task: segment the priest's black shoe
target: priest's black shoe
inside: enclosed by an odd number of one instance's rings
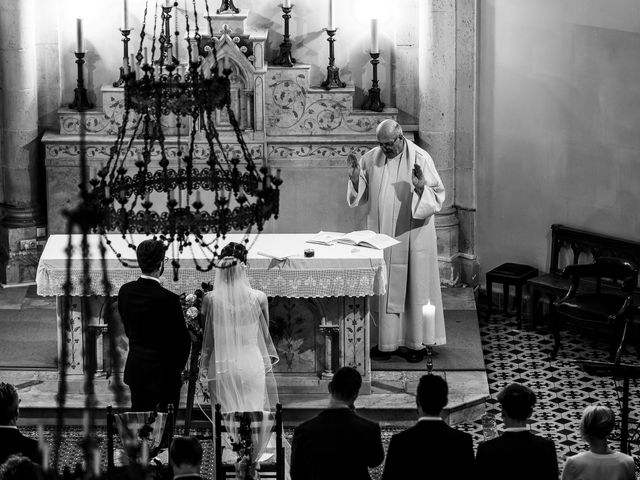
[[[418,350],[408,349],[408,350],[405,355],[405,358],[407,362],[412,363],[417,363],[423,360],[424,360],[425,352],[424,350]]]
[[[383,361],[390,360],[392,355],[395,352],[383,352],[379,350],[377,344],[376,346],[372,347],[370,351],[370,358],[374,360],[381,360]]]

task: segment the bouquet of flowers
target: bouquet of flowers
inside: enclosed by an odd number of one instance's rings
[[[237,455],[235,466],[236,480],[258,480],[259,476],[257,470],[257,463],[253,461],[253,444],[251,436],[251,419],[249,413],[244,413],[240,418],[240,422],[237,434],[237,439],[230,438],[230,442],[232,449]]]

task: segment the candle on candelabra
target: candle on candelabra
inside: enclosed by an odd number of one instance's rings
[[[143,54],[144,64],[148,64],[148,49],[149,48],[145,47],[143,49]]]
[[[140,461],[141,465],[145,466],[148,465],[149,461],[149,446],[147,441],[146,440],[142,440],[141,451]]]
[[[76,53],[80,53],[84,52],[84,45],[82,29],[82,20],[81,18],[77,18],[76,27],[76,44],[77,42],[76,49]]]
[[[165,0],[165,7],[171,7],[172,5],[172,1],[170,0]]]
[[[201,195],[200,190],[197,190],[196,193],[196,202],[201,203]]]
[[[425,324],[425,342],[423,342],[427,345],[433,345],[435,342],[435,305],[431,305],[430,300],[427,305],[423,305],[422,310],[423,317]]]
[[[129,15],[128,4],[128,0],[123,0],[123,24],[122,29],[125,30],[129,30]]]
[[[135,60],[135,56],[134,54],[130,54],[130,60],[129,58],[130,66],[130,71],[131,73],[136,72],[134,73],[138,74],[137,66]]]
[[[291,0],[283,0],[283,7],[286,8],[291,8]]]
[[[93,447],[92,452],[93,473],[95,477],[99,477],[100,475],[100,449]]]
[[[335,21],[333,0],[329,0],[329,21],[328,30],[334,30],[335,28]]]
[[[375,19],[371,19],[371,49],[370,53],[375,54],[379,53],[378,29],[378,19],[374,18]]]

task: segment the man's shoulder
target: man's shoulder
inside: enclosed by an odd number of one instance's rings
[[[341,410],[336,410],[328,409],[321,412],[316,416],[302,423],[296,427],[296,431],[301,432],[308,430],[321,430],[327,427],[333,421],[338,422],[342,425],[352,428],[370,429],[371,430],[379,429],[378,423],[365,418],[359,415],[355,412],[349,412]]]
[[[456,429],[448,425],[444,422],[434,422],[422,421],[424,422],[419,422],[415,425],[393,435],[397,442],[403,442],[411,439],[424,437],[425,433],[429,434],[435,430],[437,430],[437,436],[442,439],[446,438],[453,441],[460,442],[472,440],[471,435],[465,432]]]

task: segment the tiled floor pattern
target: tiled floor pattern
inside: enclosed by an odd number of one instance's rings
[[[594,377],[583,372],[575,361],[582,359],[592,359],[607,360],[606,344],[598,343],[594,344],[590,339],[577,334],[565,333],[563,337],[563,346],[557,360],[551,362],[548,357],[552,341],[547,328],[541,326],[535,331],[518,330],[515,320],[509,316],[494,314],[488,322],[481,307],[479,312],[483,347],[492,398],[487,403],[487,411],[496,414],[499,431],[501,427],[499,411],[496,399],[497,392],[506,384],[516,381],[529,385],[537,394],[538,398],[531,424],[531,428],[555,441],[559,464],[563,464],[566,457],[585,449],[579,434],[579,421],[583,407],[595,403],[608,405],[619,415],[620,411],[619,398],[621,383],[605,377]],[[638,421],[640,417],[640,381],[632,381],[630,406],[632,451],[638,459],[639,448]],[[77,443],[80,433],[79,428],[71,427],[64,430],[66,441],[62,443],[61,458],[64,464],[72,464],[80,459],[80,452]],[[481,420],[470,423],[461,424],[456,427],[472,434],[476,446],[483,438]],[[205,455],[202,472],[211,479],[213,464],[211,442],[205,442]],[[391,436],[399,429],[387,428],[383,430],[383,440],[386,449]],[[376,480],[380,478],[382,467],[371,470],[372,478]],[[634,350],[625,356],[624,361],[637,362]],[[53,432],[52,427],[46,431],[47,438],[52,438]],[[27,433],[36,436],[35,428],[29,428]],[[205,435],[209,432],[197,431],[197,435]],[[286,437],[291,437],[292,431],[286,431]],[[98,434],[104,437],[104,430],[99,430]],[[103,443],[103,462],[106,458]],[[612,447],[619,448],[615,440]]]

